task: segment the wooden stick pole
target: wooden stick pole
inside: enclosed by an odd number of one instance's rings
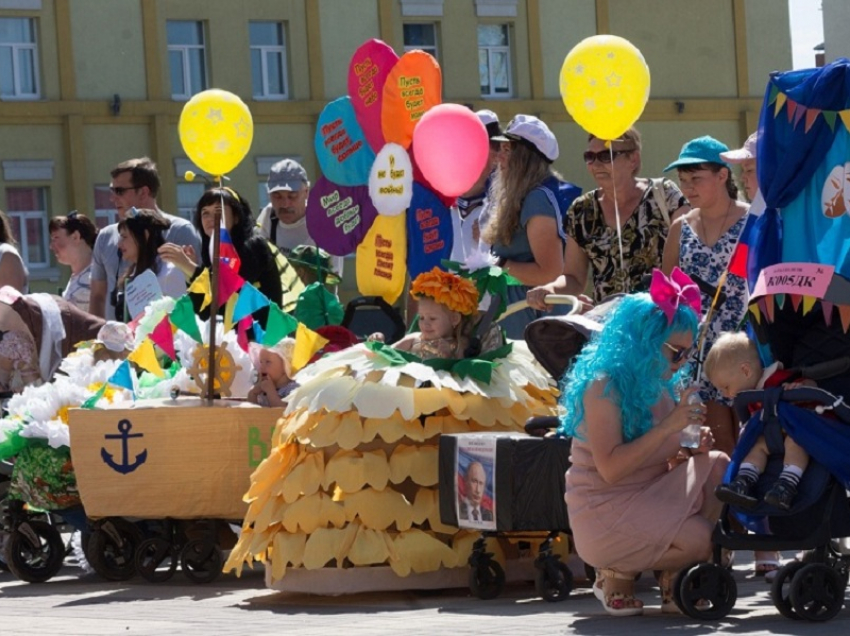
[[[217,317],[219,308],[218,287],[220,257],[220,225],[223,212],[223,202],[220,210],[214,214],[214,227],[211,239],[212,239],[213,251],[210,269],[211,301],[209,323],[209,348],[207,390],[207,406],[212,406],[215,400],[216,350],[216,335]]]

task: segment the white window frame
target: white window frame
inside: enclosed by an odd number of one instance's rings
[[[250,42],[250,51],[259,51],[262,79],[262,94],[253,93],[253,99],[260,101],[265,100],[272,101],[289,100],[288,86],[289,88],[287,41],[286,26],[284,22],[276,21],[258,21],[251,22],[272,22],[280,28],[281,44],[277,45],[256,45]],[[277,93],[270,92],[268,77],[268,59],[269,55],[279,55],[281,59],[281,66],[283,78],[283,93]],[[249,39],[250,37],[250,21],[249,23]]]
[[[430,26],[433,31],[433,36],[434,42],[433,46],[410,45],[404,44],[404,51],[406,52],[414,50],[422,50],[431,55],[436,59],[438,59],[439,48],[438,45],[438,26],[436,22],[404,22],[402,29],[404,35],[404,26],[412,25],[423,26]]]
[[[97,227],[101,227],[98,224],[98,219],[105,219],[106,223],[104,227],[118,222],[117,210],[113,207],[108,208],[95,208],[93,221]],[[110,192],[108,184],[95,184],[94,188],[95,192],[95,202],[97,199],[97,192],[100,191],[104,193],[108,196]]]
[[[200,90],[207,90],[208,76],[206,53],[206,32],[203,21],[193,20],[174,20],[169,22],[182,22],[191,23],[200,27],[200,32],[202,40],[202,44],[174,44],[168,43],[167,47],[169,63],[169,74],[171,70],[170,57],[173,52],[179,53],[181,57],[183,70],[183,93],[172,93],[172,99],[176,101],[187,101],[193,96],[192,89],[191,67],[189,51],[200,50],[202,54],[201,58],[203,66],[203,80],[201,83]],[[172,91],[173,89],[173,78],[169,78],[172,80]]]
[[[9,209],[6,213],[10,219],[17,219],[20,232],[18,238],[18,250],[23,261],[29,270],[44,270],[50,267],[49,235],[47,214],[48,202],[48,188],[43,186],[10,186],[6,189],[8,202],[8,191],[12,189],[28,189],[40,191],[42,205],[44,209],[31,211],[19,211]],[[29,241],[26,235],[27,229],[27,220],[36,219],[40,223],[41,248],[46,260],[35,262],[30,259],[29,250]]]
[[[506,23],[498,24],[479,24],[479,26],[499,26],[505,29],[507,40],[507,45],[491,46],[478,43],[479,57],[481,50],[486,51],[487,55],[487,63],[489,75],[489,79],[490,93],[482,93],[481,97],[487,99],[503,99],[513,97],[514,91],[512,76],[511,31],[510,24]],[[507,69],[508,91],[503,93],[495,91],[493,77],[493,53],[505,53],[507,60]]]
[[[18,20],[30,22],[30,28],[33,38],[33,42],[8,43],[0,43],[0,47],[11,49],[13,73],[13,93],[0,96],[4,100],[27,100],[40,99],[40,72],[37,24],[35,18],[2,17],[1,20]],[[19,55],[21,51],[31,51],[33,58],[33,81],[35,89],[35,93],[23,93],[21,89],[21,75]]]

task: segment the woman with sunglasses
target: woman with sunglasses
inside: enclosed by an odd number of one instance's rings
[[[593,591],[609,614],[623,616],[643,613],[643,603],[634,596],[634,575],[645,570],[661,570],[662,612],[678,612],[670,591],[677,572],[695,562],[710,560],[712,549],[711,534],[723,506],[713,494],[728,465],[728,456],[712,449],[713,437],[705,422],[705,406],[688,404],[691,388],[677,397],[675,390],[696,337],[700,310],[700,296],[695,284],[678,269],[668,278],[655,269],[649,293],[626,295],[611,312],[602,329],[581,352],[562,381],[564,414],[558,433],[572,438],[571,466],[566,475],[566,498],[576,550],[582,559],[599,569]],[[690,424],[701,424],[699,446],[682,463],[669,462],[680,450],[680,432]]]
[[[607,147],[606,142],[590,134],[584,157],[587,169],[599,187],[576,199],[564,218],[563,230],[567,237],[564,253],[564,270],[556,280],[531,290],[526,298],[530,306],[539,310],[547,310],[543,300],[547,294],[569,294],[580,296],[584,293],[589,272],[592,280],[593,298],[582,298],[588,304],[595,304],[612,294],[645,290],[644,280],[653,268],[661,266],[664,246],[670,221],[690,209],[687,201],[675,183],[669,180],[654,180],[638,177],[641,169],[641,136],[637,129],[631,128]],[[617,210],[622,236],[622,260],[620,251],[617,227]]]
[[[51,219],[48,226],[50,239],[49,245],[59,263],[71,267],[71,275],[61,296],[83,311],[88,312],[91,289],[91,269],[93,248],[98,231],[92,220],[74,210],[66,216],[59,216]]]
[[[721,154],[729,150],[725,144],[709,136],[704,136],[685,143],[677,159],[665,168],[665,172],[676,169],[681,187],[695,208],[673,222],[664,251],[663,270],[667,272],[678,266],[689,275],[697,276],[710,285],[716,286],[725,272],[744,226],[748,205],[737,200],[738,190],[732,177],[731,166],[724,161]],[[736,331],[744,317],[748,301],[748,291],[745,279],[729,273],[723,288],[726,298],[722,306],[711,312],[701,356],[705,356],[721,333],[727,331]],[[707,379],[699,378],[700,394],[708,408],[708,420],[712,428],[717,448],[731,455],[737,439],[737,420],[731,407],[731,401],[725,399]],[[703,308],[707,315],[713,301],[712,296],[703,294]]]

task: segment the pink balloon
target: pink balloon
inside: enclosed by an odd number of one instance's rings
[[[466,107],[456,104],[441,104],[434,107],[424,114],[414,129],[413,136],[413,150],[417,164],[428,183],[441,194],[450,197],[456,197],[468,191],[479,178],[487,163],[489,152],[489,139],[485,128],[475,113]]]
[[[358,121],[371,148],[377,153],[385,143],[381,119],[384,82],[399,58],[393,49],[381,40],[373,39],[367,41],[356,50],[349,64],[347,84],[349,95]]]

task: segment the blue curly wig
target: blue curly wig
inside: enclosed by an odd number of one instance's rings
[[[558,430],[560,434],[584,439],[582,428],[584,417],[584,395],[592,383],[605,376],[609,380],[604,395],[615,395],[622,414],[623,436],[626,441],[632,441],[647,432],[652,425],[651,410],[665,392],[674,397],[674,385],[689,371],[684,367],[672,378],[664,379],[670,363],[662,351],[662,345],[672,333],[687,332],[696,338],[698,327],[698,319],[694,312],[683,303],[678,308],[671,323],[647,293],[639,293],[625,297],[612,312],[601,331],[595,335],[573,362],[561,382],[562,402],[565,412]]]

